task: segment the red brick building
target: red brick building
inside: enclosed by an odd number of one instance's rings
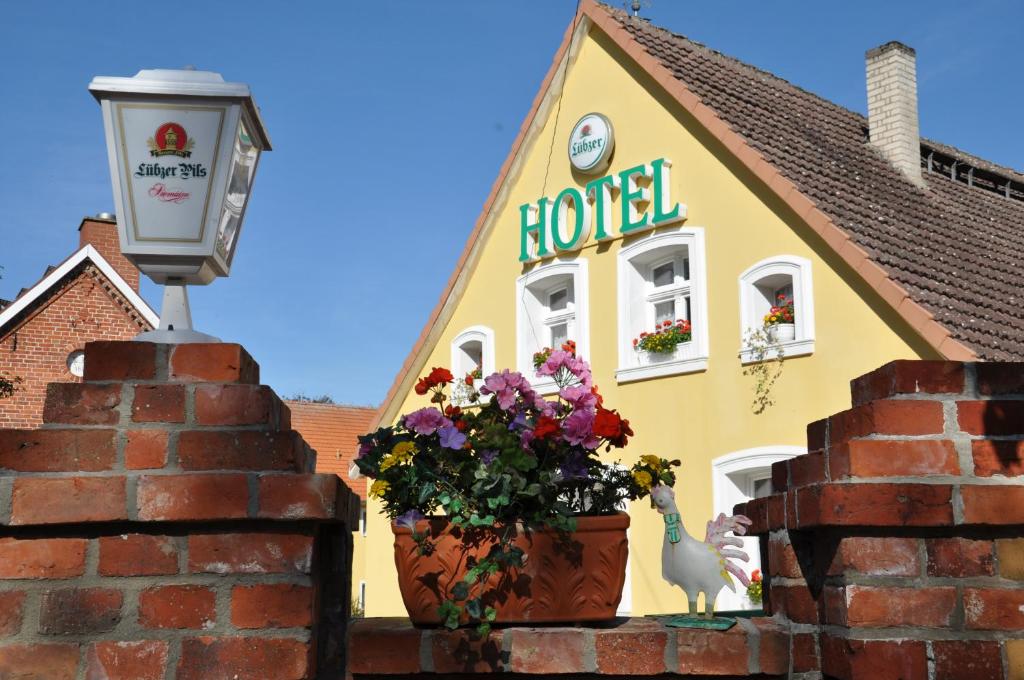
[[[12,397],[0,400],[0,428],[28,428],[40,425],[47,382],[80,382],[84,344],[93,340],[127,340],[158,325],[158,316],[138,294],[140,273],[120,252],[116,224],[112,219],[84,218],[79,228],[79,248],[59,265],[49,267],[38,282],[22,290],[13,301],[0,300],[0,375],[21,378],[18,388]]]

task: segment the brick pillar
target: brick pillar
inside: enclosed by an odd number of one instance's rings
[[[135,292],[139,292],[140,270],[121,253],[116,221],[97,218],[84,218],[79,228],[80,234],[79,248],[89,244],[99,252]]]
[[[131,342],[97,342],[86,345],[85,383],[50,383],[40,430],[0,430],[0,678],[139,680],[289,680],[343,677],[345,628],[350,600],[351,528],[358,520],[359,501],[335,475],[313,474],[315,454],[290,426],[290,413],[270,388],[258,384],[259,368],[241,346],[231,344],[170,346]]]
[[[844,680],[982,680],[1024,677],[1024,370],[1023,364],[964,364],[952,362],[896,361],[853,381],[853,408],[808,426],[808,454],[774,466],[772,479],[779,493],[736,508],[752,517],[766,553],[766,606],[780,623],[791,623],[793,677],[826,677]]]

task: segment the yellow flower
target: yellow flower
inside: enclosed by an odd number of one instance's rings
[[[390,454],[382,458],[380,465],[380,471],[385,471],[399,462],[398,458],[394,454]]]
[[[661,460],[659,457],[652,455],[642,455],[639,460],[645,465],[653,469],[658,472],[662,471],[661,470]]]
[[[650,489],[653,481],[651,476],[648,472],[640,470],[642,471],[634,471],[632,475],[635,482],[642,488],[646,490]]]
[[[385,480],[375,480],[372,485],[369,492],[371,496],[382,498],[386,492],[390,489],[390,484]]]
[[[400,462],[404,462],[410,459],[413,454],[417,453],[418,450],[414,442],[406,441],[401,441],[394,446],[391,453],[400,459]]]

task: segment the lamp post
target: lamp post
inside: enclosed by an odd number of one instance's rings
[[[190,70],[142,70],[133,77],[95,77],[88,87],[102,108],[121,250],[130,261],[164,289],[159,329],[140,334],[136,340],[166,343],[219,342],[216,338],[192,329],[186,285],[206,285],[219,276],[228,277],[261,151],[271,149],[270,141],[247,84],[225,82],[218,73]]]

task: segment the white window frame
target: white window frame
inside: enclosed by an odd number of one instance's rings
[[[707,369],[709,352],[707,289],[704,229],[699,227],[681,227],[650,235],[619,251],[617,264],[618,312],[618,368],[615,379],[621,383],[663,376],[699,372]],[[635,314],[644,313],[646,321],[644,325],[653,329],[653,302],[662,296],[677,297],[687,292],[690,298],[690,319],[692,327],[692,344],[686,357],[651,365],[640,365],[632,344],[631,320]],[[686,246],[688,252],[690,280],[687,284],[674,283],[669,291],[647,289],[645,293],[644,311],[631,309],[630,302],[631,297],[630,282],[639,268],[634,262],[636,258],[658,250]],[[641,265],[646,270],[667,262],[670,257],[666,257]]]
[[[786,358],[809,355],[814,352],[815,338],[814,307],[811,260],[794,255],[780,255],[762,260],[744,271],[739,277],[741,345],[739,355],[742,363],[746,364],[755,362],[753,350],[745,345],[748,332],[763,327],[763,316],[757,312],[757,297],[760,293],[756,289],[757,284],[766,277],[780,275],[789,277],[792,283],[795,321],[795,340],[779,343]],[[778,358],[778,348],[770,348],[764,358],[768,360]]]
[[[568,337],[576,343],[577,355],[585,359],[590,357],[589,310],[589,284],[587,260],[583,257],[569,260],[558,259],[544,263],[517,278],[515,290],[516,328],[516,360],[517,370],[527,377],[534,389],[543,394],[555,393],[558,388],[553,379],[536,376],[532,361],[533,353],[548,345],[549,337],[535,336],[535,331],[542,327],[547,331],[553,322],[572,317],[573,323]],[[545,282],[555,278],[569,277],[572,282],[572,312],[539,312],[543,315],[532,324],[526,295],[533,295],[528,290],[544,290]]]
[[[495,333],[493,329],[482,325],[475,325],[462,330],[452,341],[450,347],[451,366],[454,373],[459,363],[459,359],[462,346],[470,342],[479,342],[482,350],[481,368],[484,378],[495,371]],[[455,375],[456,378],[461,378],[465,375]]]
[[[732,516],[734,506],[752,499],[753,480],[770,477],[772,464],[807,453],[806,447],[784,445],[749,448],[715,458],[712,463],[713,518],[720,513]],[[733,577],[737,590],[736,594],[724,589],[719,596],[717,609],[725,611],[756,608],[746,599],[744,587]],[[744,549],[752,557],[750,562],[737,561],[748,574],[762,566],[758,539],[751,537],[743,537]]]

